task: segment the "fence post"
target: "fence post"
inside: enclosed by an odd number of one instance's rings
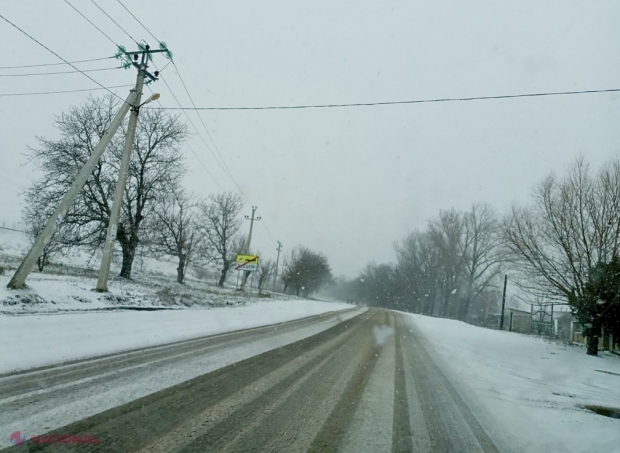
[[[513,325],[513,312],[511,311],[510,310],[509,327],[509,331],[512,331]]]
[[[573,343],[574,341],[574,325],[575,321],[571,321],[570,324],[570,342]]]
[[[610,333],[609,336],[609,352],[612,353],[613,353],[614,345],[613,336],[614,335]]]

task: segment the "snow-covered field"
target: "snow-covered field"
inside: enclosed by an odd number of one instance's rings
[[[323,313],[351,308],[349,304],[301,300],[283,301],[261,301],[244,306],[208,309],[196,309],[149,311],[135,311],[131,310],[110,312],[14,316],[0,316],[0,373],[126,350],[155,345],[282,322]]]
[[[477,327],[458,321],[415,315],[410,315],[412,329],[420,335],[425,348],[448,375],[459,391],[468,397],[470,408],[480,409],[476,415],[485,418],[487,423],[495,426],[495,432],[506,451],[525,452],[606,452],[620,452],[620,419],[608,418],[583,409],[581,405],[597,405],[620,408],[620,357],[603,352],[599,357],[586,356],[584,348],[563,345],[511,332],[491,330]],[[487,414],[494,414],[490,420]]]
[[[226,289],[216,286],[214,278],[200,280],[193,269],[189,269],[185,283],[181,285],[176,282],[176,263],[172,260],[140,257],[134,263],[131,281],[117,277],[119,263],[113,263],[108,293],[102,294],[94,291],[97,279],[98,259],[89,260],[89,255],[77,250],[70,255],[54,257],[51,264],[46,267],[43,273],[33,270],[26,281],[28,288],[17,290],[7,290],[6,285],[28,248],[27,236],[20,232],[0,229],[0,266],[5,268],[4,275],[0,275],[0,314],[17,314],[46,313],[120,309],[127,308],[171,308],[240,306],[259,300],[256,289],[242,293],[234,290],[236,273],[231,272]],[[264,291],[269,300],[290,300],[296,297]]]

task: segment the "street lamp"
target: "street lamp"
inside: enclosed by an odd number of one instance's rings
[[[139,108],[147,104],[160,98],[160,93],[154,93],[144,102],[137,108]]]

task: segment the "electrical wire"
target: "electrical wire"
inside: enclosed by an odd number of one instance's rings
[[[218,161],[217,156],[213,152],[204,138],[200,133],[194,123],[186,112],[184,111],[185,116],[197,134],[201,139],[211,154],[222,170],[224,170],[221,163]],[[159,77],[165,84],[176,103],[180,106],[180,103],[177,97],[172,90],[165,78],[160,74]]]
[[[172,62],[172,60],[171,60],[160,70],[159,71],[160,75]]]
[[[94,72],[114,70],[123,69],[122,67],[112,67],[108,68],[104,68],[83,70],[63,71],[54,72],[36,73],[11,74],[0,74],[0,77],[15,77],[32,76],[55,75],[64,74],[79,73]]]
[[[323,104],[284,106],[235,107],[166,107],[166,110],[195,110],[199,111],[214,110],[226,111],[227,110],[283,110],[298,109],[333,108],[380,106],[412,104],[464,101],[489,100],[506,99],[534,97],[572,95],[601,93],[607,93],[620,92],[620,88],[613,89],[591,90],[552,92],[530,93],[510,95],[483,96],[471,97],[423,99],[417,100],[394,101],[359,103],[331,104]]]
[[[199,112],[197,115],[214,148],[225,168],[228,174],[235,183],[239,189],[239,187],[235,180],[224,159],[219,150],[207,128],[203,119]],[[195,103],[182,77],[178,68],[174,62],[172,62],[175,68],[183,86],[194,108],[196,108]]]
[[[94,27],[115,46],[117,46],[117,43],[108,35],[104,32],[96,25],[81,12],[67,0],[64,0],[67,4]]]
[[[51,91],[43,92],[14,93],[0,93],[0,97],[23,96],[39,95],[60,94],[81,92],[102,90],[103,89],[112,89],[128,87],[132,87],[135,86],[131,84],[129,85],[122,85],[100,88],[77,89],[75,90]]]
[[[186,111],[183,111],[187,118],[190,122],[194,129],[201,139],[220,167],[224,172],[228,176],[245,199],[249,202],[249,198],[241,188],[233,176],[231,172],[227,168],[226,164],[218,150],[217,154],[220,156],[221,162],[220,162],[215,154],[202,135],[198,130],[193,122],[190,118]],[[181,106],[181,105],[176,96],[172,92],[170,87],[161,74],[160,73],[160,77],[164,82],[170,91],[178,105]],[[198,115],[200,120],[202,123],[210,138],[210,135],[200,115]],[[188,91],[188,96],[190,97],[190,101],[193,103],[192,99]]]
[[[120,0],[117,0],[120,5],[140,24],[156,41],[158,43],[160,42],[148,28],[131,12]]]
[[[72,67],[83,74],[87,78],[119,99],[120,99],[124,104],[125,100],[121,98],[109,89],[78,68],[55,52],[22,29],[1,14],[0,13],[0,18],[15,28],[30,39],[54,55],[65,63]]]
[[[190,146],[188,141],[186,139],[185,144],[187,146],[198,161],[202,167],[211,179],[220,190],[223,191],[223,189],[222,188],[202,161],[198,156],[191,146]],[[154,93],[148,84],[147,87],[151,93],[152,94]],[[157,102],[161,104],[161,103],[158,98]]]
[[[266,231],[273,241],[276,241],[275,236],[272,234],[265,221],[263,217],[261,220],[262,225],[264,226]]]
[[[119,23],[115,20],[102,8],[93,0],[90,1],[101,11],[119,28],[130,38],[133,42],[138,43]]]
[[[188,143],[186,141],[186,144],[192,153],[196,157],[200,164],[220,190],[223,190],[219,184],[208,169]],[[93,0],[90,1],[107,16],[111,20],[133,41],[137,43],[137,41],[121,26],[102,8]],[[180,107],[180,104],[170,87],[160,74],[170,63],[168,63],[160,72],[159,70],[160,76],[170,91],[173,97],[177,102]],[[121,3],[121,4],[129,13],[141,25],[148,31],[140,21]],[[202,136],[200,136],[203,141],[215,159],[218,160],[210,149]],[[184,113],[198,134],[197,129],[185,111]],[[89,20],[83,15],[82,16],[96,28],[99,29],[96,25]],[[161,103],[158,100],[158,102],[161,107]],[[150,35],[153,36],[149,31]],[[222,165],[218,162],[220,166]]]
[[[220,190],[220,191],[224,191],[224,190],[211,173],[205,165],[191,146],[190,146],[188,141],[186,141],[185,144],[190,150],[191,152],[211,179]]]
[[[221,163],[220,163],[202,135],[200,134],[188,114],[184,112],[190,123],[220,167],[227,174],[244,198],[249,201],[248,197],[237,182],[232,174],[209,132],[200,114],[198,116],[217,153],[220,157]],[[153,38],[156,42],[160,42],[157,38],[133,13],[125,6],[121,0],[116,0]],[[173,65],[174,65],[178,75],[191,102],[195,105],[192,97],[175,63],[171,60]],[[172,91],[170,87],[161,74],[159,70],[160,76],[170,91],[180,108],[182,106]],[[155,68],[157,69],[157,67],[154,63]]]
[[[31,65],[11,66],[6,66],[0,67],[0,70],[11,69],[18,69],[38,67],[57,66],[61,65],[65,65],[68,63],[64,63],[59,63],[35,64]],[[111,59],[115,59],[114,55],[109,57],[99,58],[73,61],[69,63],[76,64],[89,62],[102,61]]]

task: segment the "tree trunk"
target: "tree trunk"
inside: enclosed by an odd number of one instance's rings
[[[45,261],[43,255],[37,259],[37,263],[38,269],[41,273],[43,270],[45,265]]]
[[[179,256],[179,263],[177,269],[177,282],[181,284],[185,283],[184,282],[184,279],[186,263],[186,255],[182,253]]]
[[[124,278],[131,279],[131,274],[133,261],[135,257],[135,249],[136,247],[129,244],[125,245],[127,246],[122,246],[122,262],[120,276]]]
[[[230,263],[228,262],[224,262],[223,267],[221,273],[220,280],[219,278],[218,286],[223,287],[227,276],[228,271],[230,267]]]
[[[120,276],[129,279],[131,278],[132,267],[135,256],[135,254],[139,241],[137,232],[138,230],[138,226],[130,226],[128,232],[123,222],[118,225],[117,235],[122,251],[122,262]]]
[[[267,279],[265,275],[264,274],[259,278],[258,283],[258,287],[259,293],[262,292],[264,284]]]
[[[469,293],[463,302],[461,309],[460,320],[464,321],[466,320],[471,302],[471,295],[470,297]]]
[[[589,330],[587,337],[587,352],[586,350],[587,355],[591,355],[596,356],[598,355],[598,351],[599,339],[601,332],[601,326],[600,322],[593,322],[592,326]]]

